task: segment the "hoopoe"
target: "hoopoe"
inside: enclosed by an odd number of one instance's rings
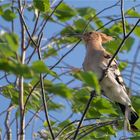
[[[124,115],[125,113],[126,108],[128,108],[130,113],[129,114],[129,118],[128,118],[131,128],[131,129],[136,130],[138,129],[134,126],[134,125],[136,121],[137,121],[139,117],[138,115],[132,106],[131,100],[130,99],[128,95],[128,92],[123,81],[123,79],[118,68],[118,66],[116,60],[114,59],[111,64],[109,68],[105,73],[105,77],[104,74],[104,72],[106,69],[110,60],[111,60],[112,56],[112,55],[105,50],[102,45],[102,44],[112,40],[113,39],[112,37],[100,32],[92,31],[94,32],[89,32],[85,33],[82,35],[82,39],[84,40],[86,48],[86,55],[84,60],[83,67],[84,71],[92,71],[97,74],[98,79],[99,79],[101,88],[103,91],[104,95],[110,99],[110,100],[115,102],[118,103]],[[101,79],[103,80],[100,81],[100,78]]]

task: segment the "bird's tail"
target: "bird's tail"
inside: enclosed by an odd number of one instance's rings
[[[138,131],[139,129],[135,126],[135,122],[139,119],[139,116],[133,107],[130,108],[131,112],[130,111],[130,115],[129,119],[128,117],[131,128],[132,131]],[[122,113],[125,114],[126,107],[123,105],[119,103],[117,103],[121,109]]]

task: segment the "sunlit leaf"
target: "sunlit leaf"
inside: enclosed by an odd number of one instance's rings
[[[53,48],[49,48],[46,53],[46,50],[44,53],[44,58],[47,58],[51,56],[56,56],[57,54],[57,50]]]
[[[137,111],[139,115],[140,113],[140,107],[139,109],[140,103],[140,96],[132,96],[132,102],[134,109],[135,107],[136,113]]]
[[[76,27],[77,32],[83,33],[82,32],[85,27],[86,27],[88,28],[85,30],[89,31],[93,30],[92,26],[90,24],[87,26],[87,21],[81,18],[75,21],[74,22],[75,27],[74,25],[75,29]]]
[[[63,2],[64,3],[61,3],[59,7],[57,9],[55,13],[55,15],[60,21],[64,22],[68,20],[69,20],[76,15],[76,13],[70,6]]]
[[[103,45],[105,46],[107,51],[108,51],[112,54],[114,54],[118,48],[120,44],[122,41],[122,39],[121,38],[117,38],[116,40],[109,42]],[[121,52],[126,52],[124,51],[129,52],[130,51],[133,45],[135,40],[133,39],[135,38],[129,37],[126,41],[124,45],[122,47],[120,51]]]
[[[131,16],[136,17],[140,17],[140,14],[133,8],[134,9],[129,9],[129,10],[125,12],[125,14]]]
[[[11,56],[15,56],[15,52],[17,52],[19,45],[19,41],[18,36],[14,33],[5,33],[1,35],[0,36],[0,55],[2,55],[6,57]]]
[[[36,8],[42,12],[46,12],[50,10],[50,4],[49,0],[33,0],[33,1],[35,8]]]
[[[16,52],[18,48],[19,44],[18,43],[19,39],[17,35],[14,33],[7,34],[6,32],[5,36],[4,36],[7,41],[8,44],[12,51]]]
[[[0,62],[0,70],[2,70],[6,72],[13,73],[11,74],[19,75],[23,76],[27,78],[31,78],[33,75],[33,71],[26,65],[25,65],[18,63],[10,61],[9,61],[6,59],[1,59]]]
[[[3,13],[3,10],[1,6],[0,7],[0,15],[4,14]]]
[[[69,88],[64,84],[63,83],[59,83],[57,84],[53,84],[49,86],[46,88],[48,92],[58,95],[65,98],[71,99],[72,98],[73,90]]]
[[[78,72],[74,74],[74,77],[80,80],[89,86],[94,88],[98,94],[99,92],[100,94],[100,86],[98,82],[97,76],[92,72],[90,71],[86,72],[80,71],[82,72]]]
[[[135,126],[138,128],[140,128],[140,118],[136,121]]]
[[[8,9],[4,11],[2,15],[3,18],[8,21],[11,21],[16,18],[16,14],[11,11],[11,10]]]
[[[59,124],[59,127],[64,127],[69,124],[70,124],[71,121],[70,120],[66,120],[62,122]]]
[[[94,21],[94,22],[97,27],[98,28],[102,27],[104,25],[101,19],[97,17],[96,17]]]
[[[134,34],[138,36],[139,38],[140,36],[140,26],[137,26],[134,31]]]
[[[134,43],[135,39],[133,37],[129,37],[126,41],[123,47],[122,46],[122,50],[128,51],[127,52],[131,50],[131,48]]]
[[[1,93],[2,91],[2,93],[5,97],[10,98],[13,104],[18,105],[18,95],[19,97],[18,91],[15,87],[14,85],[10,85],[3,87]]]
[[[119,66],[119,70],[122,71],[128,66],[128,63],[124,62],[120,62],[118,68]]]
[[[96,14],[96,10],[94,8],[88,7],[84,7],[86,8],[77,8],[77,10],[80,16],[86,18],[84,19],[88,19],[92,17]]]
[[[98,97],[94,99],[92,103],[97,110],[102,114],[107,114],[112,115],[110,114],[114,115],[118,115],[114,107],[111,102],[104,98]]]
[[[49,100],[48,105],[49,112],[50,111],[54,111],[64,109],[65,106],[60,103],[56,103],[53,101]]]
[[[53,76],[58,78],[56,73],[50,70],[49,69],[45,64],[43,61],[36,61],[34,62],[33,62],[31,67],[34,72],[39,73],[47,73]]]

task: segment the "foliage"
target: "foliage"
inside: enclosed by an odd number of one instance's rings
[[[112,136],[116,137],[117,133],[123,129],[123,116],[117,105],[101,95],[101,89],[96,75],[92,71],[84,72],[75,66],[76,60],[79,60],[78,55],[73,55],[74,52],[69,48],[79,40],[79,38],[73,35],[83,33],[84,29],[88,31],[101,29],[99,30],[116,38],[114,40],[104,45],[104,46],[110,53],[114,54],[123,39],[123,32],[121,15],[115,13],[110,13],[107,15],[102,12],[102,14],[98,14],[98,10],[90,6],[88,7],[72,7],[68,2],[63,2],[56,8],[57,3],[53,8],[51,1],[47,0],[34,0],[30,3],[27,2],[24,6],[24,2],[19,3],[15,1],[6,3],[0,1],[0,21],[1,19],[0,27],[4,28],[0,30],[0,78],[1,82],[0,89],[1,96],[5,97],[3,102],[7,104],[6,99],[8,99],[14,107],[15,115],[12,111],[11,119],[14,115],[15,120],[20,117],[19,102],[21,85],[20,80],[22,76],[23,78],[25,117],[33,117],[27,113],[32,111],[37,113],[38,115],[34,114],[33,119],[39,118],[38,124],[41,120],[41,127],[39,127],[33,132],[35,138],[52,139],[49,129],[50,129],[48,123],[44,118],[42,120],[42,113],[44,113],[42,98],[41,94],[44,92],[47,105],[47,109],[52,129],[55,135],[59,139],[73,138],[74,133],[77,127],[78,120],[77,119],[82,114],[89,99],[91,90],[95,90],[97,94],[92,101],[79,132],[78,139],[105,139],[107,140],[112,139]],[[140,37],[140,26],[138,25],[134,31],[134,35],[130,35],[121,49],[119,53],[121,55],[130,54],[133,50],[137,37]],[[135,17],[137,19],[140,15],[135,8],[129,7],[124,14],[127,18],[126,27],[127,34],[131,30],[134,25],[130,20]],[[135,109],[140,115],[139,103],[140,105],[140,97],[137,95],[131,97]],[[130,67],[135,67],[129,61],[120,62],[119,69],[124,72]],[[131,139],[139,139],[140,135],[139,132],[132,134]],[[20,4],[23,5],[23,17],[19,14],[17,8],[20,12]],[[71,52],[72,56],[70,59],[65,58]],[[130,80],[132,80],[134,71],[132,71]],[[136,126],[140,128],[140,122],[137,122]],[[30,121],[26,123],[28,128],[30,126]],[[131,86],[132,90],[136,87],[137,86]],[[71,67],[71,59],[74,60]],[[43,133],[41,130],[42,126],[44,129]],[[16,121],[14,121],[14,126],[16,126]],[[47,25],[44,24],[47,19]],[[82,41],[79,46],[83,45]],[[2,131],[5,129],[1,126]],[[33,124],[32,118],[31,120],[31,124]],[[6,137],[8,137],[8,133],[6,133]],[[24,19],[25,23],[23,22],[22,18]]]

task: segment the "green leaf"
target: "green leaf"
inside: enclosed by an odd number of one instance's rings
[[[17,41],[19,41],[18,36],[14,33],[5,33],[1,35],[0,36],[0,55],[7,57],[10,56],[15,56],[15,52],[17,52],[19,46],[19,42]]]
[[[107,51],[108,51],[112,54],[114,54],[118,48],[122,40],[121,38],[117,38],[117,40],[112,41],[105,44],[103,45],[105,46]],[[129,52],[130,51],[132,46],[133,46],[135,40],[133,39],[135,38],[129,37],[126,41],[123,47],[122,47],[120,52],[126,51]]]
[[[88,101],[88,100],[90,96],[90,91],[85,87],[77,91],[76,92],[74,98],[76,101],[74,102],[81,104],[83,104]]]
[[[14,20],[16,18],[16,14],[11,11],[11,10],[8,9],[4,11],[2,15],[2,16],[5,20],[10,21]]]
[[[2,70],[6,72],[12,73],[12,74],[24,76],[26,78],[31,78],[33,75],[33,71],[26,65],[21,64],[16,62],[13,62],[7,59],[0,59],[0,70]]]
[[[57,78],[58,78],[57,74],[51,70],[48,69],[48,68],[43,61],[36,61],[34,62],[33,62],[31,67],[34,72],[37,73],[47,73]]]
[[[4,14],[3,13],[3,10],[1,6],[0,7],[0,15]]]
[[[103,23],[100,18],[96,17],[95,20],[95,24],[97,27],[98,28],[102,27],[104,24]],[[102,29],[103,29],[104,28],[102,28]]]
[[[13,52],[16,52],[18,49],[19,43],[18,42],[19,40],[18,35],[17,35],[14,33],[8,33],[10,34],[6,33],[5,36],[5,40],[6,38],[8,45],[9,43],[9,46]]]
[[[48,127],[48,125],[47,121],[44,121],[43,125],[44,127]],[[50,121],[52,126],[53,125],[57,122],[53,121]]]
[[[122,23],[120,22],[118,22],[114,24],[110,27],[110,32],[114,33],[114,35],[116,35],[117,37],[117,35],[122,33],[123,32],[122,27]]]
[[[132,96],[132,97],[131,101],[132,99],[132,104],[138,114],[140,115],[140,107],[139,109],[140,103],[140,96]],[[135,122],[135,126],[138,128],[140,128],[140,118]]]
[[[129,137],[130,140],[140,140],[140,136],[132,136],[134,137]]]
[[[140,114],[140,107],[139,109],[140,103],[140,96],[132,96],[132,102],[133,106],[138,114]]]
[[[132,46],[133,46],[135,39],[133,37],[129,37],[126,41],[123,47],[122,46],[122,50],[124,50],[128,52],[129,51],[130,51]]]
[[[118,68],[119,66],[119,70],[122,71],[128,66],[128,63],[124,62],[120,62]]]
[[[71,121],[70,120],[66,120],[64,121],[60,123],[59,122],[59,127],[61,127],[61,128],[66,126],[67,125],[71,123]]]
[[[83,19],[81,19],[83,18],[79,19],[75,21],[74,20],[74,24],[77,28],[82,29],[86,26],[87,22]]]
[[[94,99],[92,103],[92,104],[98,111],[100,113],[104,115],[106,114],[113,115],[118,115],[118,114],[115,109],[111,102],[104,98],[98,97]]]
[[[94,73],[90,71],[86,72],[81,71],[76,73],[75,72],[74,77],[80,80],[89,86],[94,88],[97,93],[100,93],[100,86],[98,82],[98,78],[97,77],[95,73],[94,75]]]
[[[135,126],[138,128],[140,128],[140,118],[136,121]]]
[[[50,100],[49,99],[48,106],[49,111],[54,111],[58,110],[56,111],[64,109],[66,107],[64,106],[60,103],[56,103]]]
[[[58,84],[54,84],[50,85],[46,88],[48,92],[58,95],[65,98],[71,99],[72,97],[73,90],[67,87],[65,84],[61,83],[56,83]]]
[[[61,6],[59,6],[54,14],[60,21],[64,22],[68,20],[69,20],[76,15],[76,12],[70,7],[65,3],[64,2],[59,5]]]
[[[102,131],[105,133],[113,135],[116,134],[114,128],[111,126],[106,126],[102,128]]]
[[[45,51],[44,54],[44,58],[47,58],[51,56],[56,56],[57,54],[57,50],[53,48],[49,48],[46,53]]]
[[[138,36],[139,38],[140,36],[140,26],[137,26],[134,31],[134,34]]]
[[[140,14],[133,8],[134,9],[130,9],[124,13],[126,14],[124,15],[128,15],[134,17],[140,17]]]
[[[11,99],[13,104],[18,105],[18,100],[19,92],[15,87],[15,86],[11,84],[12,85],[4,86],[2,89],[2,94],[6,97]]]
[[[49,70],[46,65],[45,65],[43,61],[38,61],[40,60],[33,62],[31,67],[35,72],[40,73],[45,73],[49,71]]]
[[[73,28],[75,28],[77,33],[79,32],[80,34],[87,25],[87,21],[84,19],[81,18],[75,21],[74,22],[75,27]],[[93,30],[92,26],[89,24],[86,30],[89,31]]]
[[[50,11],[50,4],[49,0],[33,0],[33,1],[35,8],[36,8],[40,11],[42,12],[46,12]]]
[[[80,16],[85,18],[86,20],[92,17],[96,14],[96,10],[94,8],[88,7],[84,7],[86,8],[77,8],[77,10]]]
[[[62,35],[66,36],[64,35],[71,37],[71,34],[72,36],[75,32],[76,33],[75,27],[74,29],[72,26],[68,26],[64,28],[63,28],[61,32],[61,36]]]

